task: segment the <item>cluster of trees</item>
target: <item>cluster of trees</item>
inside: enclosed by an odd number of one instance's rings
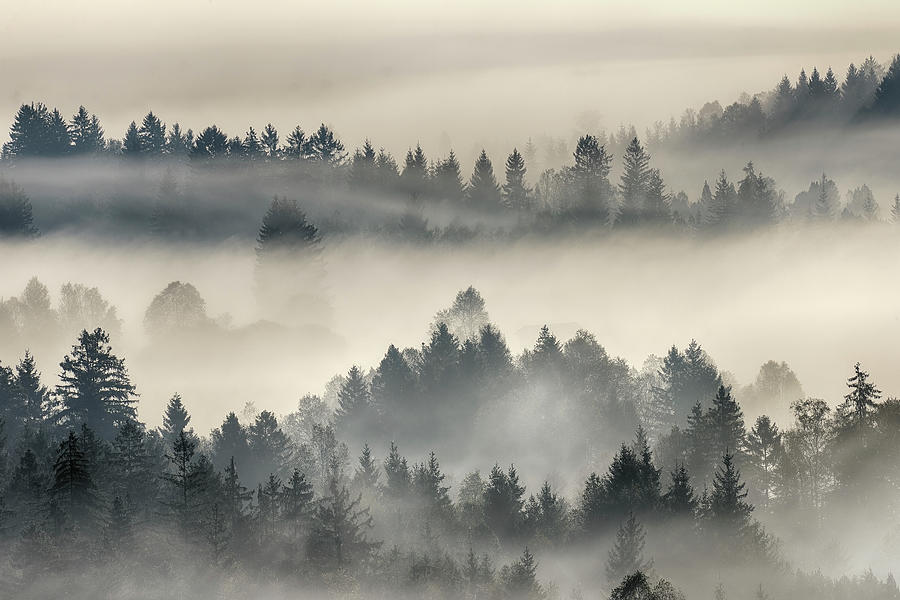
[[[51,573],[61,573],[68,586],[86,574],[108,582],[118,577],[109,564],[160,578],[175,553],[206,574],[239,570],[287,582],[298,580],[335,591],[353,585],[418,594],[543,598],[556,594],[554,586],[538,581],[535,554],[549,557],[568,548],[586,548],[605,576],[584,583],[614,589],[613,598],[644,585],[654,594],[678,593],[668,583],[634,579],[635,574],[676,566],[678,555],[708,565],[761,569],[787,586],[815,585],[785,570],[775,539],[753,518],[754,510],[774,521],[814,527],[827,519],[873,511],[891,516],[900,486],[900,401],[885,399],[859,364],[854,367],[843,403],[834,411],[823,400],[808,398],[793,402],[794,425],[782,432],[768,416],[760,416],[747,432],[741,407],[709,357],[695,341],[682,351],[673,347],[656,368],[640,375],[606,354],[589,333],[581,332],[563,346],[545,326],[534,347],[514,359],[489,318],[477,290],[462,290],[451,307],[436,314],[432,336],[419,350],[390,347],[378,367],[367,373],[355,365],[339,382],[334,407],[316,396],[303,397],[297,411],[280,418],[270,411],[230,414],[207,436],[197,435],[182,397],[172,396],[159,429],[137,421],[137,390],[104,329],[84,330],[60,364],[57,386],[47,386],[28,352],[15,367],[0,366],[0,542],[10,559],[0,570],[12,590],[32,590]],[[635,437],[593,463],[607,465],[590,473],[569,497],[548,480],[529,494],[516,465],[471,471],[452,486],[433,450],[412,465],[392,441],[381,460],[366,441],[400,440],[414,448],[444,448],[466,430],[476,436],[483,420],[496,437],[505,437],[491,416],[499,410],[526,447],[561,448],[561,436],[619,438],[626,423],[635,425]],[[543,436],[528,430],[514,412],[531,403],[541,409]],[[892,599],[897,586],[890,580],[877,588]],[[351,447],[362,449],[351,467]],[[156,298],[148,315],[165,305]],[[587,419],[597,428],[574,426]]]
[[[159,184],[147,230],[157,234],[200,227],[201,219],[188,217],[183,193],[174,188],[172,168],[195,174],[221,165],[303,185],[309,195],[328,197],[345,193],[367,200],[365,211],[380,205],[383,231],[417,238],[454,237],[511,228],[533,231],[552,226],[663,227],[684,231],[750,229],[785,221],[826,221],[841,217],[862,221],[898,220],[900,195],[883,215],[869,188],[863,185],[850,192],[844,206],[834,183],[826,175],[786,203],[775,182],[748,163],[741,181],[730,182],[724,170],[712,185],[707,181],[695,202],[684,192],[668,189],[660,170],[652,167],[648,149],[673,140],[732,140],[743,134],[781,131],[792,124],[832,122],[841,116],[895,115],[900,108],[900,56],[886,70],[870,57],[859,68],[851,64],[842,85],[830,69],[823,77],[815,68],[809,77],[802,71],[796,86],[785,77],[773,93],[738,102],[723,110],[718,103],[709,103],[698,112],[688,111],[680,123],[658,124],[641,143],[632,126],[612,136],[587,134],[579,138],[568,164],[529,174],[536,164],[534,145],[529,141],[522,151],[514,147],[499,171],[483,149],[467,178],[454,151],[441,158],[429,158],[420,145],[409,149],[402,161],[367,141],[350,154],[333,130],[324,124],[309,135],[298,125],[283,139],[270,123],[258,134],[252,126],[241,136],[229,136],[213,124],[196,135],[176,123],[170,127],[152,112],[129,126],[122,141],[107,138],[97,116],[80,107],[70,120],[41,103],[23,104],[15,115],[0,163],[14,173],[16,164],[38,157],[101,156],[121,158],[120,164],[161,164],[170,170]],[[22,189],[10,181],[0,180],[0,235],[36,235],[30,202]],[[442,207],[451,207],[463,218],[442,232],[429,225],[426,215]],[[343,231],[357,226],[338,216],[328,227]],[[621,157],[618,181],[611,179],[614,154]]]
[[[803,68],[794,84],[785,74],[772,91],[752,96],[743,94],[741,99],[724,108],[718,101],[708,102],[700,110],[687,109],[677,123],[673,117],[668,124],[658,122],[646,132],[651,145],[666,143],[733,143],[735,139],[774,136],[795,132],[804,128],[816,128],[870,121],[900,115],[900,55],[896,55],[887,68],[870,56],[858,66],[851,62],[842,83],[830,67],[823,74],[815,67],[810,74]]]

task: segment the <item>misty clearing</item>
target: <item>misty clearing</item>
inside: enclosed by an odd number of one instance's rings
[[[128,30],[136,15],[108,0],[68,5],[50,0],[66,23],[98,19],[83,31],[48,23],[58,41],[32,53],[21,31],[44,21],[34,7],[5,7],[0,30],[0,110],[7,110],[0,162],[0,598],[174,598],[538,600],[900,600],[900,309],[900,56],[894,47],[900,8],[873,0],[859,14],[832,0],[810,26],[830,33],[831,46],[805,29],[805,13],[765,0],[751,12],[690,0],[676,12],[661,2],[653,18],[627,3],[479,3],[463,0],[446,13],[394,0],[379,8],[348,0],[355,14],[265,0],[265,18],[235,0],[182,5],[161,0],[158,14],[179,16]],[[152,87],[136,73],[174,72],[169,86]],[[355,36],[342,47],[323,32]],[[121,47],[114,58],[99,38]]]

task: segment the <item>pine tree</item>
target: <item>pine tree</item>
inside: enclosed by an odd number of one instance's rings
[[[633,514],[629,514],[628,518],[620,525],[616,535],[616,540],[613,547],[609,552],[606,564],[605,571],[608,582],[613,583],[619,581],[625,577],[638,571],[646,571],[652,568],[653,561],[645,559],[643,555],[645,540],[645,533],[643,527],[637,520]]]
[[[131,383],[123,360],[113,355],[108,334],[98,327],[92,332],[82,331],[70,355],[66,355],[60,365],[62,371],[60,375],[61,384],[56,389],[62,405],[57,415],[58,421],[69,426],[86,424],[99,433],[103,439],[112,439],[117,429],[126,422],[136,418],[135,398],[135,388]]]
[[[530,190],[526,184],[525,177],[527,171],[524,158],[515,147],[513,152],[509,155],[506,162],[505,177],[506,180],[503,186],[503,197],[505,205],[509,208],[519,210],[526,209],[529,205],[529,196]]]
[[[869,373],[862,370],[858,361],[854,367],[854,373],[848,380],[847,386],[851,390],[845,397],[840,409],[841,414],[845,415],[860,436],[871,426],[873,415],[878,407],[876,402],[881,396],[881,392],[869,379]]]
[[[257,526],[261,541],[264,545],[273,541],[279,535],[282,504],[282,480],[276,475],[271,472],[265,482],[258,487],[257,498]]]

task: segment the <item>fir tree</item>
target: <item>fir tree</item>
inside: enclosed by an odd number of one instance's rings
[[[500,187],[496,179],[491,162],[483,148],[475,163],[474,170],[469,182],[468,191],[469,200],[472,206],[480,210],[490,211],[496,209],[500,204]]]

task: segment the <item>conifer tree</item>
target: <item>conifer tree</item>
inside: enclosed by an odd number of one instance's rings
[[[512,152],[508,157],[506,161],[505,178],[505,183],[503,186],[503,197],[505,205],[509,208],[520,210],[527,208],[529,204],[529,196],[530,190],[526,184],[525,179],[525,175],[527,171],[524,158],[515,147]]]
[[[138,130],[138,136],[141,153],[147,156],[155,158],[161,157],[164,154],[166,146],[166,127],[157,116],[151,111],[143,118],[140,128]]]
[[[403,189],[409,196],[411,200],[415,202],[423,197],[427,191],[428,185],[428,162],[424,152],[418,143],[415,150],[409,149],[405,158],[404,166],[400,175],[400,182]]]
[[[705,417],[705,422],[708,429],[708,441],[711,451],[719,456],[730,453],[742,460],[744,449],[746,434],[741,408],[732,396],[730,386],[721,385],[718,390],[710,408]]]
[[[354,474],[354,486],[370,495],[379,488],[380,481],[380,471],[377,463],[373,456],[368,443],[365,443],[358,461],[358,466]]]
[[[104,132],[96,115],[89,115],[83,104],[73,117],[69,126],[69,132],[72,143],[72,153],[82,155],[96,155],[103,151],[105,147]]]
[[[395,502],[404,499],[408,493],[411,481],[411,477],[406,458],[400,455],[397,445],[391,441],[390,450],[388,456],[384,462],[384,468],[386,476],[386,482],[384,488],[384,495],[388,498]]]
[[[336,431],[349,439],[358,439],[371,424],[372,415],[369,385],[364,378],[360,369],[355,364],[349,371],[338,393],[338,406],[335,413],[334,423]]]
[[[518,475],[513,464],[506,473],[496,463],[490,473],[483,497],[484,511],[487,524],[501,540],[510,540],[517,536],[522,525],[525,487],[519,483]]]
[[[271,161],[277,159],[279,151],[279,137],[276,128],[269,122],[264,129],[260,139],[262,149],[267,159]]]
[[[51,409],[52,398],[48,388],[41,383],[41,375],[37,370],[34,357],[28,350],[15,368],[15,394],[19,397],[16,403],[21,409],[21,422],[24,426],[36,429],[42,424],[43,420],[49,413]]]
[[[442,485],[445,476],[440,469],[436,454],[432,451],[429,455],[428,461],[424,463],[415,465],[412,470],[411,484],[413,490],[425,508],[427,522],[441,522],[450,516],[451,502],[448,492],[450,487]]]
[[[367,533],[372,527],[372,519],[367,508],[361,507],[361,496],[351,500],[349,492],[345,487],[340,486],[333,478],[328,487],[328,493],[318,505],[313,530],[309,540],[310,552],[309,556],[323,568],[330,569],[352,568],[368,558],[380,544],[368,540]]]
[[[110,346],[108,333],[97,327],[93,332],[82,331],[70,355],[66,355],[60,365],[62,371],[60,375],[61,384],[57,386],[56,391],[61,400],[61,408],[57,414],[59,422],[68,426],[86,424],[96,431],[104,439],[111,440],[115,435],[116,430],[126,422],[136,417],[135,398],[135,388],[131,383],[123,360],[114,355]]]
[[[782,435],[777,426],[767,415],[761,415],[756,421],[753,427],[747,436],[747,457],[754,480],[753,488],[760,494],[763,510],[768,510],[774,490],[774,484],[775,470],[783,448],[782,443]]]
[[[684,463],[680,463],[671,473],[671,482],[666,492],[663,496],[663,504],[668,511],[672,514],[679,517],[691,517],[697,509],[698,503],[694,490],[690,482],[690,477]]]
[[[434,169],[433,176],[434,189],[436,194],[441,198],[459,203],[466,196],[466,185],[462,178],[460,164],[452,148],[447,158],[438,162]]]
[[[82,526],[91,527],[96,520],[99,501],[95,484],[89,470],[89,462],[74,431],[70,431],[68,437],[59,444],[53,469],[53,482],[50,492],[54,510],[60,511],[64,518],[69,519]]]
[[[281,492],[282,512],[283,519],[287,525],[289,533],[295,541],[301,540],[312,518],[314,509],[312,484],[307,481],[305,475],[295,468],[291,476]]]
[[[19,237],[30,238],[38,235],[38,230],[34,223],[32,205],[30,200],[22,188],[13,182],[0,176],[0,238],[11,237]]]
[[[143,151],[138,128],[135,121],[132,121],[128,127],[122,143],[122,155],[128,158],[137,158],[141,156]]]
[[[468,191],[469,200],[472,206],[480,210],[490,211],[499,207],[501,195],[499,186],[493,170],[492,164],[483,148],[475,163],[474,170],[469,182]]]
[[[628,518],[620,525],[616,535],[616,540],[613,547],[609,552],[606,564],[605,571],[608,582],[612,583],[621,580],[627,575],[640,571],[646,571],[652,568],[653,561],[645,559],[643,553],[645,541],[645,533],[643,527],[637,520],[634,514],[629,514]]]
[[[160,432],[167,445],[173,443],[183,430],[189,437],[193,437],[193,428],[188,429],[191,418],[183,404],[181,396],[177,393],[172,396],[168,403],[163,416],[163,422]]]
[[[631,140],[623,157],[623,173],[619,187],[623,205],[617,218],[617,222],[626,225],[632,225],[637,223],[643,215],[650,179],[649,163],[650,157],[636,137]]]
[[[546,593],[537,580],[536,574],[538,565],[533,555],[526,546],[522,555],[517,561],[501,570],[500,577],[506,594],[510,597],[528,600],[542,600],[546,597]]]
[[[740,473],[734,463],[734,455],[728,452],[723,455],[721,464],[715,476],[713,483],[713,490],[710,498],[709,517],[715,525],[728,535],[735,535],[742,534],[750,524],[750,515],[753,510],[753,506],[746,502],[747,493],[745,489],[746,485],[741,480]]]

